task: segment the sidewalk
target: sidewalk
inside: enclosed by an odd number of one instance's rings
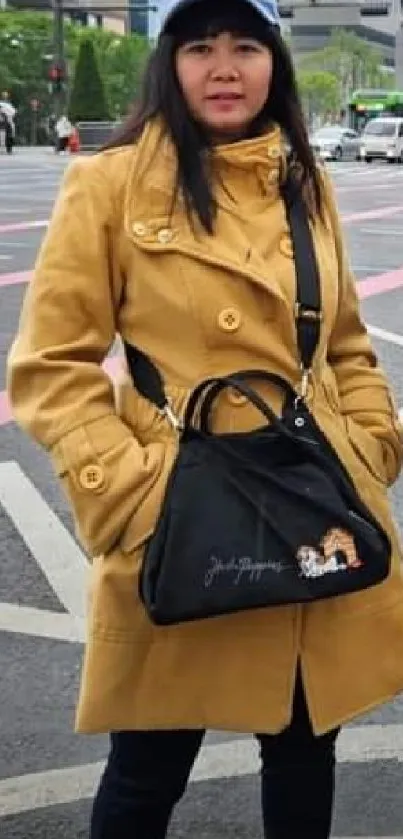
[[[13,150],[13,154],[17,155],[32,156],[42,155],[55,154],[54,147],[52,146],[22,146],[16,145]]]
[[[51,158],[55,161],[59,159],[63,160],[67,159],[71,159],[79,154],[87,154],[85,150],[72,154],[68,152],[56,154],[53,146],[15,146],[11,155],[8,155],[5,150],[0,147],[0,161],[7,160],[11,162],[14,159],[23,159],[27,161],[31,160],[36,161],[44,160]]]
[[[47,157],[52,156],[55,158],[74,157],[76,153],[71,154],[70,152],[56,154],[53,146],[20,146],[16,145],[11,156],[7,155],[5,149],[0,148],[0,157],[22,157],[26,158],[33,157]],[[78,152],[85,155],[86,150]]]

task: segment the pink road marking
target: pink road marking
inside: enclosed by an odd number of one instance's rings
[[[0,426],[12,421],[12,415],[6,392],[4,391],[0,391]]]
[[[365,278],[357,282],[358,296],[362,299],[388,292],[394,290],[403,286],[403,267],[386,273]],[[7,396],[5,391],[0,391],[0,426],[12,421],[12,415]],[[103,366],[107,373],[113,378],[117,375],[122,366],[122,360],[120,356],[114,356],[106,359]]]
[[[32,272],[30,271],[25,271],[21,272],[0,274],[0,287],[12,285],[16,284],[20,284],[28,282],[31,276]]]
[[[358,296],[362,299],[394,290],[403,286],[403,267],[383,274],[371,276],[357,282],[358,292]]]
[[[31,221],[20,222],[1,224],[0,227],[0,234],[5,233],[23,231],[33,229],[38,229],[43,228],[48,226],[48,220],[35,220]]]

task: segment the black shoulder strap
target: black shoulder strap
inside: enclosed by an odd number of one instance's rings
[[[288,182],[284,185],[282,193],[293,244],[296,276],[296,292],[295,315],[297,334],[297,339],[302,368],[306,371],[310,371],[314,354],[319,341],[322,316],[321,305],[321,288],[320,279],[306,205],[298,188]]]
[[[296,292],[295,315],[297,338],[302,370],[306,372],[311,369],[312,360],[320,337],[321,305],[320,280],[306,206],[298,188],[287,182],[283,188],[282,193],[293,244],[296,275]],[[134,384],[139,393],[156,405],[159,409],[169,413],[169,404],[164,391],[164,384],[161,374],[146,354],[127,342],[123,342],[129,370]]]
[[[153,403],[161,410],[163,410],[167,401],[164,389],[164,383],[161,375],[159,371],[146,354],[141,351],[136,347],[125,341],[124,347],[127,363],[132,380],[139,393]]]

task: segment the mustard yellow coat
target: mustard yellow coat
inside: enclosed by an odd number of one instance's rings
[[[388,581],[368,591],[306,606],[266,609],[161,629],[151,624],[137,595],[137,579],[145,541],[154,528],[177,447],[176,434],[153,406],[140,397],[124,373],[116,389],[101,366],[118,333],[148,354],[162,372],[176,411],[182,412],[191,388],[206,377],[244,368],[264,368],[280,373],[297,386],[299,375],[294,319],[295,279],[292,247],[278,187],[284,155],[279,132],[216,150],[218,218],[215,237],[190,226],[180,200],[171,214],[175,162],[172,148],[154,123],[136,145],[77,160],[67,172],[23,307],[19,331],[9,357],[8,386],[16,420],[47,449],[70,500],[80,540],[93,560],[88,634],[77,718],[77,730],[92,732],[124,729],[200,727],[257,732],[278,732],[289,722],[296,666],[299,658],[314,731],[325,731],[390,698],[403,688],[403,589],[400,566],[400,550],[387,498],[387,486],[397,478],[402,458],[402,438],[389,388],[374,356],[359,312],[354,281],[350,274],[330,186],[324,175],[325,219],[313,228],[321,276],[324,319],[320,346],[315,359],[311,406],[315,416],[352,476],[359,493],[391,535],[394,547],[393,568]],[[216,429],[246,430],[262,422],[255,410],[232,392],[220,398],[214,417]],[[263,384],[260,392],[278,408],[278,396]]]

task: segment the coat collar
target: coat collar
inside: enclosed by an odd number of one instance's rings
[[[239,241],[239,221],[235,231],[235,221],[230,218],[234,200],[234,192],[254,194],[263,196],[265,189],[274,201],[279,197],[279,187],[283,175],[285,160],[285,147],[279,127],[264,136],[220,147],[214,151],[214,164],[217,177],[217,201],[218,205],[217,234],[211,238],[196,222],[194,227],[189,223],[181,196],[177,195],[175,200],[176,154],[162,121],[156,120],[148,124],[137,144],[128,178],[124,203],[124,222],[126,234],[141,248],[153,252],[174,251],[244,276],[284,302],[285,298],[278,284],[274,280],[268,289],[267,277],[238,257],[231,229]],[[248,244],[245,239],[245,251]]]

